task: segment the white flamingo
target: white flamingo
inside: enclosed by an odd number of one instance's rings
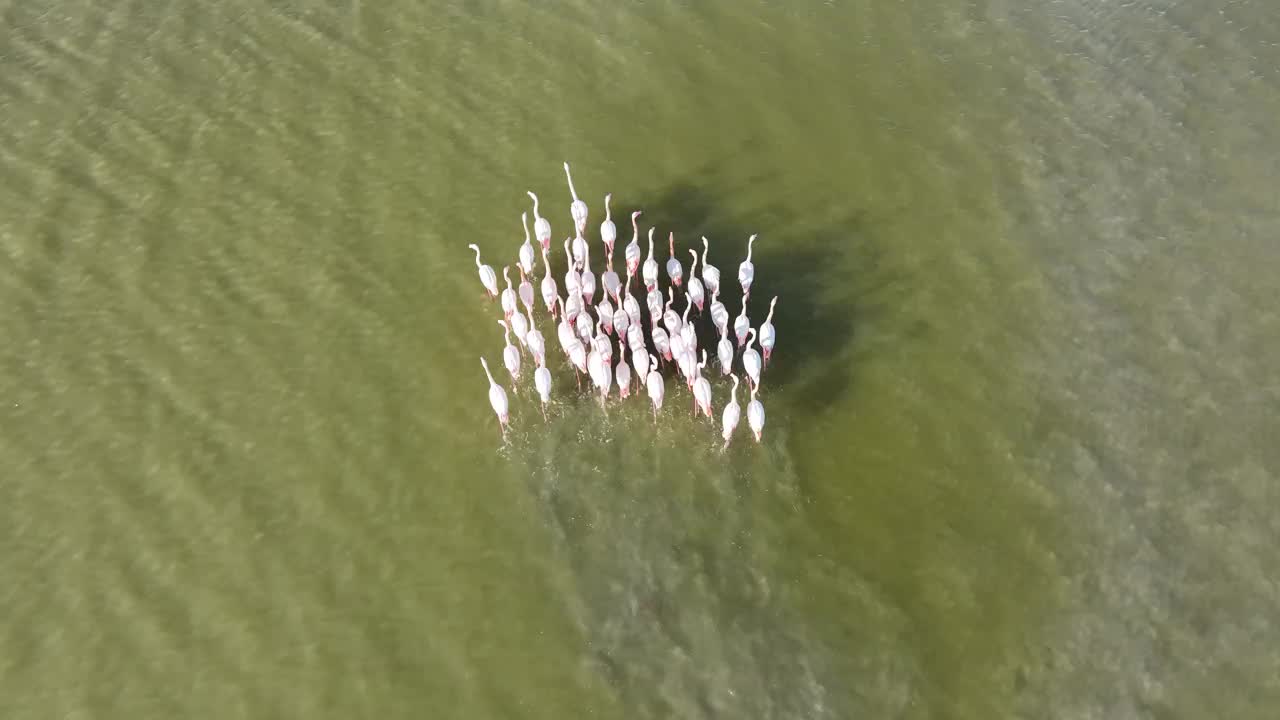
[[[722,303],[718,300],[718,288],[713,292],[710,312],[713,323],[719,333],[724,333],[728,326],[728,314],[726,309]]]
[[[572,259],[569,248],[570,240],[566,238],[564,246],[568,268],[564,277],[566,292],[570,297],[581,294],[581,278]]]
[[[613,252],[617,234],[616,226],[611,219],[611,193],[605,195],[606,219],[601,223],[600,230],[600,234],[602,242],[606,247],[610,258]]]
[[[535,364],[545,364],[545,340],[543,336],[534,324],[532,313],[528,312],[528,322],[529,328],[526,334],[526,340],[525,344],[533,357]]]
[[[752,327],[749,331],[750,338],[743,354],[743,364],[746,374],[754,387],[758,387],[760,382],[761,360],[759,353],[754,347],[754,343],[756,338],[756,330]]]
[[[739,381],[737,375],[732,375],[733,386],[731,390],[731,398],[729,402],[725,407],[722,414],[722,436],[724,441],[724,445],[721,451],[727,450],[729,445],[734,431],[739,422],[741,410],[736,398],[736,392],[738,388]]]
[[[509,421],[507,396],[504,389],[495,382],[485,359],[481,357],[481,361],[489,382],[489,398],[491,406],[498,418],[502,438],[506,440],[506,429]]]
[[[626,360],[625,348],[619,348],[619,362],[614,370],[620,398],[624,399],[630,396],[631,374],[631,369]]]
[[[651,325],[656,327],[660,322],[662,318],[664,303],[661,291],[655,287],[648,291],[646,297],[646,304],[650,315]]]
[[[668,299],[665,305],[662,320],[669,334],[679,333],[681,325],[680,317],[671,307],[674,300],[674,288],[668,287]]]
[[[519,265],[525,274],[531,274],[535,258],[534,250],[530,242],[529,228],[527,221],[527,213],[522,213],[522,222],[525,234],[525,239],[519,250]]]
[[[708,419],[712,417],[712,397],[710,384],[708,380],[701,375],[701,371],[706,365],[706,352],[704,348],[701,355],[701,361],[696,367],[694,372],[695,378],[693,385],[693,392],[697,405]]]
[[[695,271],[698,261],[698,255],[694,249],[688,249],[693,257],[688,285],[688,294],[692,302],[697,308],[700,314],[702,312],[705,300],[704,287],[702,282],[697,276]]]
[[[594,296],[597,287],[596,278],[590,267],[589,260],[589,247],[584,247],[584,257],[583,268],[580,274],[580,286],[585,306],[591,306],[594,302]]]
[[[734,330],[737,340],[738,346],[742,347],[746,339],[749,326],[749,322],[746,311],[747,299],[745,295],[742,299],[742,307],[740,313],[734,320]]]
[[[510,327],[507,322],[499,319],[498,323],[504,328],[504,337],[505,345],[503,353],[504,364],[512,379],[512,387],[513,391],[518,393],[517,384],[520,376],[521,366],[521,356],[518,348],[511,343],[510,334]]]
[[[630,291],[630,284],[633,276],[629,273],[627,276],[627,280],[622,300],[622,307],[629,317],[630,323],[632,325],[640,326],[642,321],[639,304]]]
[[[606,269],[601,276],[601,284],[606,295],[612,297],[615,302],[621,303],[619,292],[621,284],[619,276],[613,269],[613,253],[610,249],[607,253]]]
[[[588,251],[586,239],[579,233],[572,238],[572,261],[575,266],[585,269],[587,268],[587,253]]]
[[[604,328],[606,333],[611,334],[615,331],[614,324],[614,310],[607,295],[601,298],[603,299],[596,306],[597,313],[599,317],[603,322]]]
[[[517,310],[512,315],[509,321],[513,332],[521,348],[527,348],[527,338],[529,326],[524,314]]]
[[[620,307],[613,311],[612,322],[614,332],[620,339],[624,337],[630,327],[630,321],[628,313]],[[603,302],[601,306],[603,309]]]
[[[655,228],[651,227],[648,234],[649,247],[648,248],[648,257],[646,258],[642,267],[642,279],[646,286],[647,290],[651,291],[657,288],[659,266],[653,254],[653,236]]]
[[[594,337],[594,323],[589,312],[584,311],[579,313],[576,317],[576,326],[577,336],[585,343],[591,343]]]
[[[680,372],[685,378],[687,383],[691,378],[685,356],[688,349],[684,341],[684,337],[680,332],[668,333],[667,338],[670,356],[674,359]]]
[[[666,270],[673,285],[678,288],[682,285],[683,272],[681,264],[674,252],[674,232],[669,232],[669,258],[666,264]]]
[[[586,358],[589,373],[601,396],[600,398],[602,409],[605,408],[605,402],[612,383],[612,366],[610,361],[604,356],[599,347],[594,345]],[[604,335],[606,343],[609,339]]]
[[[545,423],[547,420],[546,407],[550,400],[551,382],[552,380],[551,375],[544,362],[540,362],[534,376],[535,386],[541,400],[541,408]]]
[[[469,244],[467,248],[474,249],[476,265],[480,279],[487,293],[491,297],[497,297],[498,294],[496,274],[493,268],[486,264],[482,264],[480,258],[480,250],[476,244]]]
[[[557,284],[550,270],[547,250],[543,249],[541,254],[544,268],[544,276],[541,281],[541,295],[548,312],[552,317],[556,317],[557,311],[558,289]]]
[[[703,235],[702,239],[704,247],[704,252],[702,256],[702,280],[705,286],[706,292],[711,293],[713,295],[718,291],[720,284],[720,272],[717,267],[709,264],[707,260],[707,256],[709,249],[709,241]]]
[[[503,275],[506,284],[506,288],[501,292],[501,305],[505,316],[508,320],[516,311],[517,296],[515,290],[513,289],[509,275],[509,266],[504,266]]]
[[[588,209],[586,204],[578,197],[571,177],[569,164],[565,161],[564,168],[573,199],[570,210],[578,235],[581,236],[585,233],[588,216]]]
[[[717,346],[717,354],[722,370],[722,374],[727,375],[731,373],[733,360],[735,353],[733,345],[729,339],[725,328],[721,328],[720,339]]]
[[[535,218],[534,229],[535,236],[544,252],[550,250],[551,228],[549,221],[540,215],[538,209],[538,197],[531,191],[527,191],[534,204],[533,213]]]
[[[696,329],[693,323],[688,322],[688,315],[692,305],[690,298],[690,294],[686,290],[686,308],[683,314],[680,332],[683,337],[685,346],[692,349],[696,352],[697,346],[697,338]]]
[[[692,391],[697,375],[697,357],[691,348],[685,347],[681,352],[676,355],[678,370],[685,379],[686,384]]]
[[[625,247],[624,256],[628,275],[634,275],[637,271],[639,267],[641,255],[641,251],[638,242],[638,231],[637,220],[642,211],[633,211],[631,218],[633,225],[633,236],[632,241]]]
[[[646,348],[641,344],[638,348],[634,344],[629,348],[631,353],[636,379],[642,386],[647,380],[650,367],[649,361],[650,357]]]
[[[760,441],[765,421],[765,412],[763,406],[756,397],[758,387],[751,388],[751,400],[748,406],[748,422],[757,443]]]
[[[753,234],[749,239],[748,251],[747,258],[740,264],[738,272],[738,279],[744,293],[744,297],[749,296],[750,288],[754,278],[754,266],[751,260],[752,256],[752,247],[757,235]]]
[[[533,286],[529,279],[525,269],[520,266],[520,284],[518,290],[518,296],[527,311],[531,313],[534,306],[535,299]]]
[[[661,357],[668,361],[672,360],[672,354],[669,335],[660,327],[655,325],[651,330],[651,335],[656,349]]]
[[[567,312],[563,312],[563,300],[557,296],[556,301],[561,307],[560,319],[557,325],[557,331],[559,342],[567,357],[568,356],[571,342],[575,339],[574,329],[568,317]]]
[[[658,414],[662,406],[665,393],[664,381],[657,368],[657,360],[650,355],[650,370],[646,382],[647,392],[653,406],[654,422],[657,423]],[[505,410],[505,395],[504,397],[504,412]]]
[[[763,350],[763,362],[766,369],[776,341],[776,331],[774,326],[771,322],[778,297],[774,296],[771,301],[769,311],[765,320],[760,327],[760,345]]]

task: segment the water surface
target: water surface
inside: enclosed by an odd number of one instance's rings
[[[0,164],[1,332],[0,533],[0,707],[7,718],[493,717],[710,718],[1270,717],[1280,702],[1280,520],[1276,519],[1280,424],[1277,212],[1280,21],[1266,2],[989,2],[637,5],[363,2],[89,3],[2,2]],[[597,222],[609,191],[625,244],[629,211],[688,242],[703,234],[727,280],[756,232],[754,319],[777,293],[779,345],[762,394],[769,420],[764,443],[717,452],[717,433],[673,395],[658,427],[640,401],[602,413],[559,366],[549,422],[525,395],[514,399],[511,445],[501,446],[477,357],[498,365],[502,340],[465,244],[478,242],[490,263],[514,262],[527,188],[539,192],[558,239],[569,229],[566,159]]]

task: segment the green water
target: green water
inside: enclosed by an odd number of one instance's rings
[[[7,718],[1271,718],[1280,705],[1279,394],[1279,231],[1280,22],[1266,2],[1150,3],[704,3],[120,2],[3,0],[0,89],[0,466],[0,716]],[[561,284],[569,199],[560,164],[569,160],[596,227],[610,191],[623,245],[630,210],[686,243],[706,234],[726,285],[756,232],[753,322],[776,293],[778,346],[761,394],[769,414],[763,444],[749,443],[744,422],[728,453],[672,380],[659,427],[642,399],[604,413],[573,385],[544,312],[536,314],[556,370],[550,421],[543,423],[526,377],[507,446],[500,442],[478,356],[499,370],[502,340],[465,245],[478,242],[490,264],[514,263],[528,188],[541,195]],[[728,390],[716,374],[717,413]]]

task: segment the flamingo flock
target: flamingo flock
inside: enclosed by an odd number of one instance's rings
[[[638,220],[643,211],[632,211],[633,237],[625,249],[625,280],[614,271],[613,253],[618,231],[612,219],[611,194],[604,195],[605,218],[598,228],[606,259],[599,281],[603,295],[598,298],[587,233],[589,208],[576,192],[568,162],[563,165],[572,201],[569,208],[574,232],[564,240],[564,296],[552,272],[551,222],[540,214],[538,196],[529,190],[541,268],[540,292],[546,321],[554,325],[559,344],[581,390],[585,376],[588,394],[596,395],[605,414],[615,387],[618,402],[628,401],[634,386],[636,397],[647,396],[656,425],[668,393],[665,371],[682,380],[689,392],[691,413],[714,419],[712,385],[702,372],[707,365],[708,347],[701,347],[696,324],[710,300],[710,326],[720,341],[712,349],[721,371],[733,384],[721,415],[722,450],[727,451],[742,414],[737,395],[740,379],[733,366],[739,354],[749,397],[746,420],[756,443],[761,441],[765,422],[765,409],[757,396],[777,338],[772,320],[778,297],[771,299],[767,316],[758,328],[752,326],[746,310],[756,272],[751,260],[756,234],[747,239],[746,258],[739,266],[738,278],[742,291],[741,310],[731,323],[736,345],[730,339],[729,312],[720,301],[720,271],[708,261],[710,240],[701,236],[701,256],[694,247],[686,248],[692,259],[687,278],[677,253],[675,232],[669,230],[666,299],[660,287],[658,262],[654,257],[654,226],[648,229],[648,255],[642,266]],[[518,289],[511,284],[510,265],[502,266],[503,289],[494,268],[482,262],[480,246],[469,244],[486,297],[499,300],[502,312],[503,360],[513,394],[527,375],[521,372],[526,352],[534,368],[534,386],[545,422],[553,388],[546,343],[535,323],[534,275],[538,269],[526,212],[522,214],[524,241],[517,250]],[[489,399],[505,441],[511,417],[506,390],[494,377],[484,356],[480,358],[489,384]],[[649,315],[647,328],[631,287],[639,269]]]

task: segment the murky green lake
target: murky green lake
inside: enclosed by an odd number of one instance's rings
[[[1280,163],[1280,16],[1268,1],[627,3],[0,0],[0,468],[0,716],[7,718],[1152,718],[1274,718],[1280,703]],[[565,160],[597,223],[611,191],[622,250],[632,209],[686,246],[705,234],[728,286],[754,232],[753,321],[777,294],[778,346],[761,388],[769,423],[759,446],[741,428],[729,452],[669,380],[667,409],[656,428],[644,398],[601,411],[556,355],[554,403],[545,423],[528,389],[513,397],[510,443],[501,444],[478,356],[500,369],[502,337],[466,246],[477,242],[490,264],[514,263],[530,189],[553,224],[556,267],[570,225]],[[715,373],[717,415],[728,385]]]

